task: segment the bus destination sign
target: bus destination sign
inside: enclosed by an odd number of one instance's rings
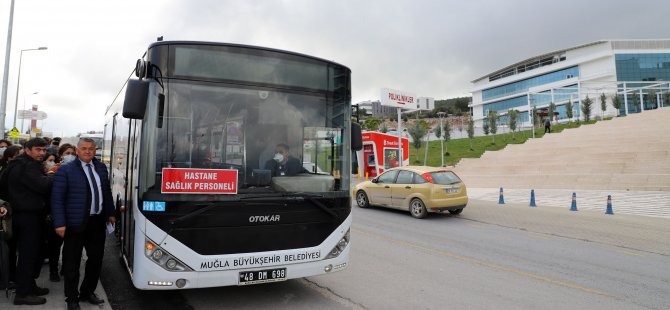
[[[180,168],[162,168],[162,178],[161,193],[168,194],[237,194],[238,175],[238,171],[234,169],[202,169]]]

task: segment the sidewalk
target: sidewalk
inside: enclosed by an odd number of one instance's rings
[[[26,305],[17,306],[13,305],[14,293],[10,291],[9,298],[5,298],[5,290],[0,291],[0,309],[67,309],[64,294],[64,285],[62,277],[60,282],[49,282],[49,268],[48,264],[44,264],[41,271],[39,279],[36,280],[38,286],[47,288],[51,291],[44,297],[48,300],[45,304],[36,306]],[[82,310],[101,310],[103,309],[108,310],[112,309],[108,302],[108,298],[100,282],[98,280],[98,285],[95,292],[99,297],[105,300],[105,303],[99,306],[93,305],[86,302],[80,302],[80,306]],[[80,280],[83,278],[85,263],[85,253],[80,266]]]
[[[614,214],[626,214],[647,216],[665,218],[670,219],[670,192],[658,191],[625,191],[549,189],[535,189],[535,202],[538,207],[557,207],[569,209],[571,205],[572,193],[576,193],[577,209],[591,210],[605,212],[607,204],[607,196],[611,195]],[[473,188],[467,187],[469,199],[499,202],[499,188]],[[521,203],[529,205],[531,189],[503,189],[503,193],[505,202]]]

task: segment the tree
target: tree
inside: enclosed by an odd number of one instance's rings
[[[554,121],[554,113],[556,110],[556,106],[554,102],[550,102],[548,109],[548,113],[550,121]]]
[[[489,110],[488,121],[489,125],[489,129],[492,135],[493,139],[493,144],[495,144],[495,135],[497,132],[498,113],[494,110]]]
[[[449,120],[451,119],[448,117],[447,116],[445,123],[444,121],[443,130],[443,139],[445,143],[449,141],[450,141],[451,136],[450,135],[452,128],[452,127]],[[445,149],[445,155],[448,151],[448,145]]]
[[[517,110],[511,109],[509,110],[508,111],[508,125],[513,134],[513,139],[515,139],[515,132],[517,128],[517,118],[519,113]]]
[[[600,96],[601,108],[601,112],[602,116],[601,116],[604,120],[604,114],[607,107],[607,98],[605,94],[603,93],[602,92]]]
[[[474,137],[474,121],[471,116],[468,119],[468,125],[467,132],[470,144],[470,148],[471,150],[473,149],[472,144],[472,140]]]
[[[462,137],[462,133],[464,129],[463,118],[464,117],[460,116],[458,118],[458,122],[457,129],[458,129],[460,133],[460,137]]]
[[[447,117],[444,123],[443,128],[443,138],[445,142],[448,142],[450,139],[450,134],[452,130],[452,127],[450,121],[449,122],[450,118],[448,117]]]
[[[639,104],[639,96],[634,93],[632,95],[633,107],[634,105],[635,109],[637,109]]]
[[[572,99],[569,99],[567,103],[565,104],[566,114],[567,118],[568,117],[570,123],[572,116],[573,118],[573,108]]]
[[[420,122],[416,122],[414,126],[408,128],[408,131],[413,140],[412,143],[413,146],[416,150],[416,160],[418,163],[418,152],[422,145],[422,141],[421,140],[427,133],[427,131],[425,127],[420,124]]]
[[[489,133],[489,127],[488,118],[484,118],[482,121],[482,128],[486,136],[487,135],[488,137]]]
[[[584,117],[584,119],[587,123],[590,119],[591,111],[591,107],[593,103],[589,96],[587,95],[585,99],[580,103],[582,103],[581,110]]]
[[[382,118],[380,132],[385,133],[389,132],[388,131],[388,126],[387,128],[386,123]]]
[[[647,94],[648,100],[648,101],[652,109],[656,106],[657,102],[657,95],[655,91],[653,90],[652,90]]]
[[[620,97],[616,94],[614,94],[611,98],[612,105],[614,109],[616,109],[617,116],[619,116],[620,115],[621,101]]]
[[[441,137],[442,130],[440,125],[439,125],[437,126],[436,126],[434,130],[435,135],[439,140]]]
[[[667,92],[663,94],[663,99],[664,105],[662,106],[666,107],[670,107],[670,92]]]
[[[363,129],[370,131],[377,131],[381,123],[381,119],[373,117],[366,119],[362,125]]]

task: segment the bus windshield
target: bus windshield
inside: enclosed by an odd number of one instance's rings
[[[231,84],[170,80],[165,83],[164,99],[160,100],[151,94],[143,124],[140,179],[140,190],[146,200],[160,195],[164,168],[210,169],[222,169],[233,170],[237,175],[237,185],[236,194],[240,195],[307,192],[333,196],[346,193],[347,189],[340,186],[342,178],[349,178],[348,166],[350,153],[343,146],[346,130],[344,121],[349,109],[343,102],[335,100],[324,91],[300,91],[285,89],[238,86]],[[162,194],[161,200],[176,201],[206,200],[211,201],[231,199],[231,195],[215,195],[203,193],[180,194]],[[152,93],[157,93],[161,89],[155,84]],[[278,149],[283,153],[280,158],[276,155]]]

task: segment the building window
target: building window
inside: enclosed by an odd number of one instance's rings
[[[670,81],[670,53],[647,53],[645,54],[616,54],[615,56],[617,80],[620,81]]]
[[[519,93],[526,92],[529,88],[562,80],[567,79],[567,76],[576,77],[574,76],[579,76],[579,68],[575,66],[572,67],[552,72],[515,82],[484,90],[482,92],[482,100],[486,101],[492,99],[514,94]]]

